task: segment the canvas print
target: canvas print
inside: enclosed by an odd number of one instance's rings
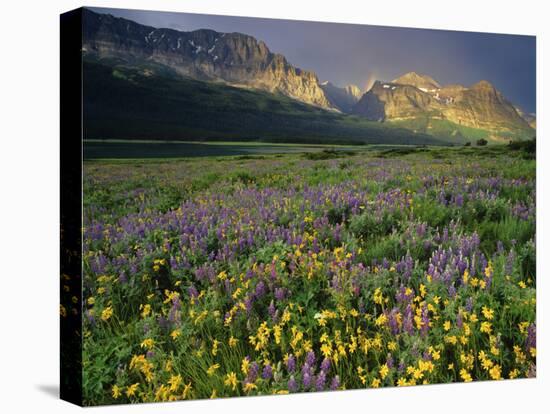
[[[62,120],[73,114],[74,127],[62,126],[62,250],[62,394],[83,405],[121,404],[528,378],[536,376],[536,76],[535,36],[467,32],[118,9],[82,8],[62,18]]]

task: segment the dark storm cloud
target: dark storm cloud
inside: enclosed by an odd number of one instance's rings
[[[188,31],[206,27],[221,32],[243,32],[264,41],[272,51],[284,54],[291,63],[301,68],[316,71],[321,81],[328,80],[340,86],[353,83],[364,90],[375,79],[389,81],[409,71],[427,74],[443,84],[458,83],[468,86],[482,79],[490,81],[511,101],[529,112],[535,112],[536,100],[536,42],[533,36],[510,35],[387,27],[253,18],[133,10],[93,8],[95,11],[129,19],[145,25]]]

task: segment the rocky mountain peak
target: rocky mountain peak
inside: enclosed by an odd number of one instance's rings
[[[355,104],[361,97],[361,90],[355,85],[351,84],[341,88],[328,81],[320,82],[320,87],[324,92],[332,106],[346,113],[350,112]]]
[[[350,85],[345,86],[345,89],[348,94],[357,98],[358,99],[360,98],[362,94],[361,89],[357,86],[353,84],[348,84]]]
[[[483,94],[487,96],[492,96],[496,98],[501,98],[500,92],[489,82],[485,80],[482,80],[472,85],[469,89],[471,93]]]
[[[353,113],[378,121],[410,121],[414,119],[434,119],[436,123],[441,120],[450,121],[458,128],[463,126],[487,131],[495,136],[501,133],[529,133],[531,127],[535,124],[530,117],[522,116],[491,83],[485,80],[480,81],[468,88],[457,84],[442,86],[428,75],[420,75],[414,72],[410,72],[390,82],[384,82],[376,81],[373,86],[357,103],[353,109]],[[431,121],[427,121],[428,129]]]
[[[420,89],[425,89],[429,90],[442,88],[440,84],[428,75],[420,74],[414,72],[409,72],[392,81],[392,82],[397,84],[414,86]]]
[[[207,29],[201,29],[189,32],[145,26],[126,19],[96,13],[87,9],[84,15],[83,52],[101,59],[116,59],[125,61],[134,65],[156,63],[173,70],[176,74],[201,80],[217,81],[236,86],[243,86],[283,94],[308,104],[326,108],[334,108],[319,85],[316,73],[295,67],[289,63],[283,55],[272,53],[264,42],[244,33],[222,33]]]

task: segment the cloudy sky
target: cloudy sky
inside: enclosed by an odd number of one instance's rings
[[[416,29],[284,20],[133,10],[91,8],[95,11],[129,19],[139,23],[159,28],[169,28],[186,31],[207,28],[222,32],[243,32],[264,41],[272,51],[284,54],[292,64],[301,68],[315,71],[321,81],[328,80],[340,86],[352,83],[364,90],[375,80],[389,81],[409,71],[427,74],[443,84],[460,83],[468,86],[482,79],[490,81],[511,101],[529,112],[536,112],[536,37],[528,36]]]

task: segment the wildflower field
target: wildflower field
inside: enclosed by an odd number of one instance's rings
[[[535,160],[521,149],[504,147],[391,150],[229,157],[208,157],[178,160],[89,161],[84,164],[83,388],[86,405],[174,400],[520,378],[536,376]]]

